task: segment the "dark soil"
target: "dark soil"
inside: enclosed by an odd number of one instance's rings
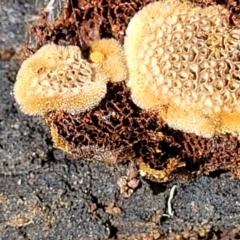
[[[120,191],[117,181],[121,176],[126,174],[126,166],[114,167],[108,167],[100,163],[75,159],[66,155],[61,151],[53,148],[49,131],[41,118],[29,117],[20,112],[14,100],[12,93],[13,86],[20,63],[20,51],[25,39],[26,21],[37,15],[35,1],[27,0],[1,0],[0,7],[0,239],[4,240],[25,239],[65,239],[170,239],[174,239],[178,236],[195,239],[217,239],[213,237],[228,239],[236,239],[240,229],[240,181],[232,178],[229,172],[217,172],[209,176],[205,176],[190,182],[173,182],[166,184],[158,184],[141,179],[141,185],[130,198],[125,199],[120,195]],[[167,202],[172,185],[176,185],[176,191],[171,203],[174,213],[171,217],[163,214],[167,212]]]

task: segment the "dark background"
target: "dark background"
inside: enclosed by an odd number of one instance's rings
[[[240,221],[240,181],[232,178],[229,172],[219,172],[188,182],[181,182],[177,181],[165,184],[152,183],[142,179],[140,188],[128,199],[124,199],[120,194],[117,181],[122,175],[126,175],[126,166],[108,167],[98,162],[89,162],[69,157],[59,150],[53,148],[48,128],[40,118],[27,116],[20,112],[14,100],[12,93],[15,77],[20,65],[20,56],[21,48],[26,38],[26,31],[28,26],[37,16],[38,7],[47,3],[43,1],[19,0],[0,0],[0,7],[0,239],[92,239],[157,239],[165,236],[169,239],[173,239],[176,234],[180,233],[187,238],[191,235],[198,239],[201,235],[205,239],[212,239],[216,236],[227,239],[223,237],[231,234],[233,240],[237,238],[238,228]],[[167,202],[172,185],[177,186],[172,202],[174,217],[163,216],[163,213],[167,213]],[[119,214],[110,213],[108,207],[113,205]]]

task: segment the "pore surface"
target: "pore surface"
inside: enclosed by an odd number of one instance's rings
[[[239,46],[240,34],[239,30],[229,28],[223,16],[227,12],[222,6],[213,6],[205,8],[195,7],[191,4],[168,1],[163,1],[150,4],[133,17],[127,29],[125,41],[125,51],[129,72],[129,78],[128,85],[131,89],[133,101],[141,108],[158,110],[166,109],[164,116],[168,124],[172,127],[185,131],[208,137],[220,132],[240,132],[240,126],[236,125],[238,121],[232,121],[230,116],[240,117],[240,75]]]

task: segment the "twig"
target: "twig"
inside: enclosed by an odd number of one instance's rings
[[[167,203],[168,207],[168,212],[169,216],[173,216],[174,215],[174,211],[172,210],[172,206],[171,202],[173,198],[175,192],[176,186],[175,184],[171,189],[170,192],[169,198]]]
[[[176,185],[175,185],[171,188],[169,196],[167,203],[167,214],[163,214],[163,216],[168,217],[172,217],[174,215],[174,211],[172,210],[172,206],[171,202],[174,196],[176,188]]]

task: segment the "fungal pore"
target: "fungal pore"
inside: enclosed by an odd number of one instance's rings
[[[240,30],[229,27],[225,17],[227,10],[221,6],[217,5],[204,8],[196,7],[191,4],[167,0],[148,4],[133,17],[128,26],[125,39],[125,50],[129,74],[128,85],[131,89],[133,101],[142,109],[157,110],[162,113],[161,109],[165,107],[167,111],[162,114],[169,126],[186,132],[193,133],[205,137],[210,137],[222,133],[240,133],[240,51]]]

